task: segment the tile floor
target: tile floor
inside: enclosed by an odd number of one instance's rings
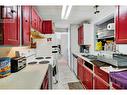
[[[74,74],[69,68],[67,64],[67,60],[65,60],[62,56],[58,61],[57,65],[58,63],[58,72],[57,77],[58,83],[57,84],[53,84],[53,89],[57,89],[61,90],[64,89],[62,90],[66,89],[69,89],[68,84],[70,82],[78,82],[79,81]]]

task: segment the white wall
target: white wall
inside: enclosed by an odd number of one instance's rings
[[[76,53],[75,52],[79,53],[79,49],[78,40],[78,25],[70,25],[69,31],[70,39],[69,38],[70,42],[70,59],[69,66],[72,71],[73,69],[73,57],[72,53]]]
[[[117,47],[120,53],[127,54],[127,44],[117,44]]]
[[[70,28],[70,42],[71,46],[70,44],[71,48],[71,52],[79,52],[78,39],[78,25],[71,25]]]
[[[57,41],[57,45],[60,44],[61,46],[61,53],[65,59],[68,59],[68,32],[63,32],[61,33],[57,32],[56,35]]]
[[[61,34],[61,52],[63,56],[67,61],[68,59],[68,33],[64,34]]]

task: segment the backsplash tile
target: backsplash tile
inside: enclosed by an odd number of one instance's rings
[[[15,55],[15,51],[17,50],[28,49],[30,47],[26,46],[24,47],[0,47],[0,57],[14,57]]]

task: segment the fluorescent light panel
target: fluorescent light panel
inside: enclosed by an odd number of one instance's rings
[[[65,17],[66,20],[69,16],[72,6],[68,6],[67,9]]]
[[[62,8],[62,11],[61,18],[64,19],[66,12],[67,6],[65,4]]]
[[[69,5],[64,5],[62,8],[61,20],[62,19],[67,19],[69,16],[72,6],[72,5],[67,6]]]

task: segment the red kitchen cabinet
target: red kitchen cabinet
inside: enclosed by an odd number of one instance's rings
[[[93,75],[91,71],[86,67],[84,67],[83,70],[83,82],[82,82],[84,87],[87,89],[93,89]]]
[[[42,32],[42,20],[43,19],[39,18],[39,32],[43,33]]]
[[[78,44],[80,45],[84,44],[84,34],[83,25],[79,27],[78,30]]]
[[[32,28],[40,32],[42,32],[42,20],[38,14],[37,13],[36,9],[34,8],[32,8]]]
[[[82,83],[83,79],[83,60],[80,58],[78,58],[77,61],[78,65],[77,63],[77,76],[78,78]]]
[[[96,76],[94,76],[94,89],[109,89],[109,86],[106,82],[105,84],[105,80],[104,82],[100,77]]]
[[[32,28],[36,29],[37,30],[39,29],[37,28],[38,26],[38,17],[35,9],[33,7],[32,10]]]
[[[101,67],[95,66],[94,65],[94,70],[95,74],[99,76],[101,78],[106,82],[109,83],[109,74],[104,71],[99,68]]]
[[[53,29],[53,25],[52,20],[43,20],[42,25],[42,33],[45,34],[53,34],[54,33]]]
[[[20,45],[20,16],[21,16],[20,12],[20,8],[17,6],[4,6],[3,15],[4,13],[3,18],[3,24],[4,38],[4,45],[11,45],[16,46]]]
[[[41,89],[49,89],[49,85],[48,87],[49,84],[48,73],[48,70],[43,81],[41,87]]]
[[[31,14],[32,20],[31,24],[32,28],[35,28],[36,24],[35,26],[36,22],[35,24],[36,19],[35,18],[35,14],[36,14],[34,9],[32,8]]]
[[[22,9],[23,14],[22,19],[22,35],[23,33],[22,37],[22,41],[23,45],[29,45],[30,43],[30,19],[31,7],[29,6],[23,6]]]
[[[127,26],[126,28],[127,24],[127,6],[117,6],[116,17],[116,43],[119,44],[127,44]]]

